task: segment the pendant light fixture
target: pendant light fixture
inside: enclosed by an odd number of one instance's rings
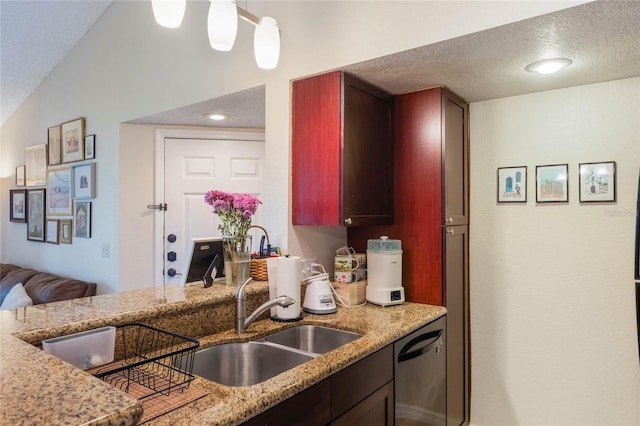
[[[278,63],[280,51],[280,33],[279,28],[275,19],[271,17],[266,16],[261,18],[255,29],[254,36],[254,54],[258,67],[264,69],[275,69]]]
[[[183,18],[186,6],[186,0],[152,0],[152,8],[156,22],[160,25],[169,28],[176,28],[180,26]]]
[[[274,69],[278,64],[280,53],[280,30],[275,19],[267,16],[260,18],[237,6],[235,0],[210,0],[207,25],[209,41],[212,48],[221,51],[230,51],[233,47],[237,33],[238,17],[255,26],[254,39],[254,54],[257,65],[262,69]],[[185,12],[186,0],[152,0],[153,13],[158,24],[174,29],[180,25]]]
[[[208,29],[209,41],[212,48],[221,51],[231,51],[236,38],[238,18],[237,8],[234,0],[211,0],[208,16]]]

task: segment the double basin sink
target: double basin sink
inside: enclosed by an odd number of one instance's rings
[[[206,379],[228,386],[248,386],[260,383],[312,359],[361,337],[358,333],[314,325],[300,325],[276,332],[255,341],[240,343],[230,343],[217,345],[197,351],[193,360],[193,373]],[[183,358],[176,361],[176,366],[188,361]]]

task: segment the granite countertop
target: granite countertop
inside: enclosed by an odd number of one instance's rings
[[[62,424],[123,425],[136,424],[142,415],[142,408],[136,399],[104,382],[45,353],[34,345],[45,339],[107,325],[117,325],[129,322],[142,322],[201,339],[201,347],[226,342],[255,340],[275,330],[299,324],[317,324],[359,332],[363,337],[257,385],[242,387],[229,387],[197,377],[190,385],[207,391],[208,395],[147,423],[153,425],[185,424],[222,425],[236,424],[254,416],[305,389],[446,313],[443,307],[409,303],[386,307],[371,305],[348,309],[339,307],[337,313],[328,315],[305,314],[300,322],[284,323],[263,319],[250,325],[246,333],[238,336],[233,329],[234,311],[233,288],[217,284],[208,289],[198,286],[170,286],[97,296],[0,312],[0,424]],[[265,300],[269,291],[267,283],[252,283],[247,287],[248,313]]]

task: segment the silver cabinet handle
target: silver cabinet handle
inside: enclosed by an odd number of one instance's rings
[[[346,225],[350,225],[352,224],[352,220],[351,218],[348,218],[344,219],[344,224]]]
[[[452,224],[453,222],[454,221],[452,217],[448,217],[450,218],[446,218],[445,221],[446,224]]]
[[[445,232],[450,235],[454,235],[455,231],[453,229],[449,229]]]

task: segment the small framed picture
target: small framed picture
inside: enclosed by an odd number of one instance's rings
[[[27,192],[27,202],[28,206],[27,213],[27,239],[33,241],[45,242],[45,234],[46,218],[45,214],[46,198],[46,191],[43,187],[39,189],[29,189]]]
[[[73,188],[72,197],[75,199],[90,199],[95,198],[95,163],[89,163],[73,167]]]
[[[91,134],[93,135],[87,135],[85,138],[85,154],[84,156],[86,160],[95,158],[95,134]]]
[[[65,163],[84,160],[84,145],[85,119],[84,117],[69,121],[61,124],[61,138],[62,162]]]
[[[518,167],[506,167],[497,169],[497,203],[526,203],[527,199],[527,166],[520,166]]]
[[[579,199],[580,203],[587,202],[616,202],[616,163],[612,161],[611,162],[589,163],[579,163]]]
[[[44,144],[40,145],[25,148],[25,168],[26,166],[25,174],[26,186],[42,186],[46,185],[47,150],[46,151],[47,146]]]
[[[61,163],[61,125],[57,125],[48,128],[47,132],[48,148],[48,165],[56,165]]]
[[[561,202],[568,202],[568,164],[559,164],[553,165],[536,166],[536,203]]]
[[[25,165],[20,165],[16,167],[16,174],[15,185],[19,187],[23,187],[26,185],[25,180]]]
[[[18,222],[25,223],[27,218],[27,203],[26,190],[22,189],[23,190],[10,190],[10,222]]]
[[[74,201],[74,231],[73,236],[77,238],[91,238],[91,202],[85,201]]]
[[[46,242],[53,244],[59,244],[59,219],[47,219],[46,224]]]
[[[59,228],[59,239],[60,243],[65,244],[72,244],[72,219],[60,219]]]
[[[72,216],[71,193],[71,167],[61,167],[63,168],[49,169],[47,172],[47,215]]]

